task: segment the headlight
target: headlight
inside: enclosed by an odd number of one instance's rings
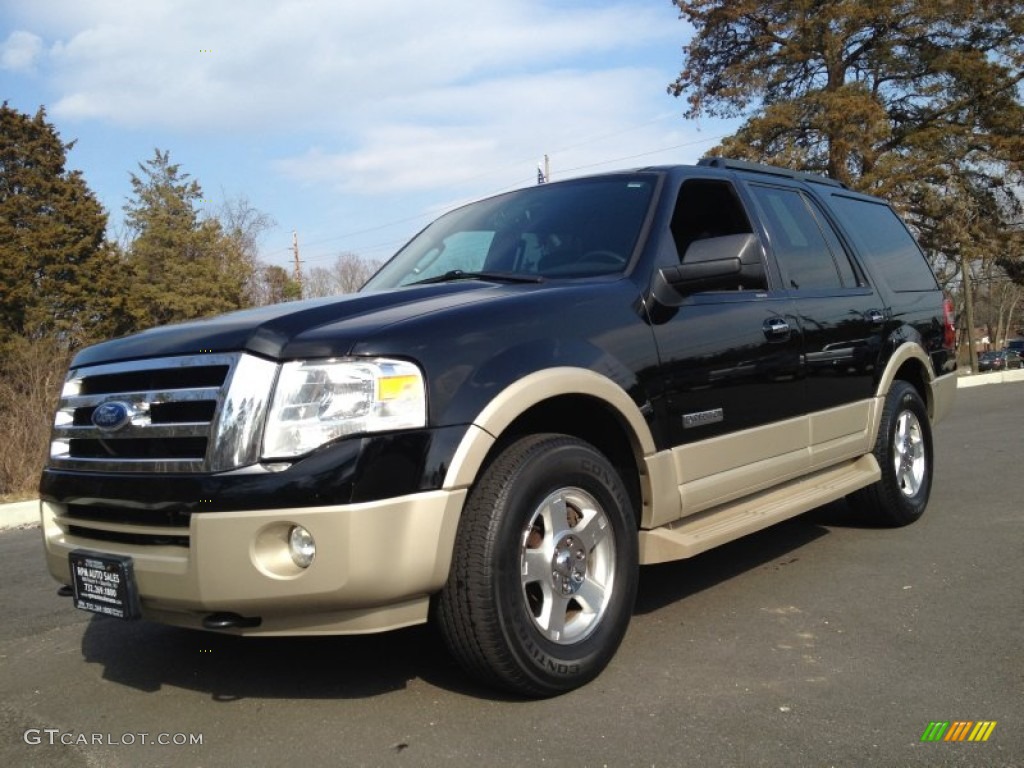
[[[264,436],[263,457],[267,459],[296,457],[309,452],[327,442],[350,434],[422,427],[426,425],[426,401],[423,375],[416,365],[404,361],[379,359],[364,361],[304,361],[290,362],[283,365],[275,389]]]

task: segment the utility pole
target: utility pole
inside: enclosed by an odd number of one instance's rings
[[[300,298],[302,294],[302,287],[301,264],[297,236],[297,232],[293,229],[293,243],[294,265],[294,280],[299,287],[300,294]]]

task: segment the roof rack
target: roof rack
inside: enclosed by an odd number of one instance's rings
[[[701,166],[725,169],[738,170],[784,177],[802,181],[838,187],[846,189],[848,187],[844,183],[819,174],[803,172],[741,160],[719,157],[704,157],[698,161],[697,165]]]

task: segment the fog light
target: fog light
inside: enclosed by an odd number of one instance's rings
[[[315,543],[313,537],[309,531],[301,526],[293,526],[290,531],[289,536],[289,553],[294,563],[301,568],[308,568],[314,560],[315,554]]]

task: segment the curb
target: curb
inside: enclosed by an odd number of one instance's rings
[[[976,374],[960,376],[957,382],[958,388],[978,386],[983,385],[1024,381],[1024,369],[1016,369],[1018,370]]]
[[[39,499],[19,502],[0,504],[0,530],[24,526],[38,526],[40,522],[40,504]]]
[[[8,529],[21,526],[34,526],[40,524],[40,512],[38,500],[25,501],[5,504],[0,504],[0,530]],[[1024,369],[1019,370],[960,376],[957,381],[958,388],[1013,382],[1024,382]]]

